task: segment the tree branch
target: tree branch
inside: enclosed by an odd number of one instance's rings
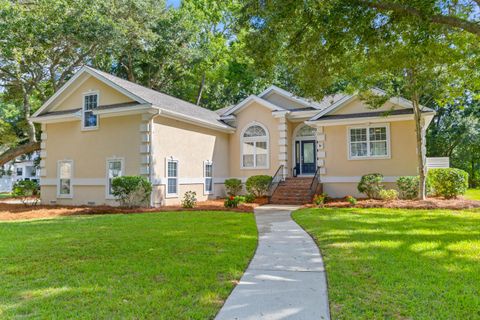
[[[40,142],[31,142],[24,144],[10,149],[4,152],[4,153],[0,155],[0,166],[2,166],[6,163],[12,160],[21,155],[35,151],[40,150]]]
[[[480,24],[453,16],[447,16],[435,14],[427,14],[416,8],[406,5],[398,3],[384,2],[372,0],[352,0],[361,5],[380,10],[387,11],[393,11],[400,14],[407,15],[416,16],[434,23],[448,26],[458,28],[471,33],[480,37]],[[478,3],[480,3],[480,0],[474,0]]]

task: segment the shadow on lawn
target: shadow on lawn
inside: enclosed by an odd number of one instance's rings
[[[333,314],[334,318],[391,318],[462,319],[480,318],[480,211],[448,211],[360,209],[347,209],[343,210],[325,209],[317,214],[299,214],[297,219],[317,240],[325,259]]]

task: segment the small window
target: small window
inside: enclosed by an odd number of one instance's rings
[[[373,126],[349,128],[349,155],[351,159],[374,158],[382,158],[389,157],[390,152],[389,149],[389,135],[388,126],[384,125],[380,126]]]
[[[98,106],[98,94],[87,94],[89,95],[84,95],[83,116],[83,128],[97,128],[98,126],[98,116],[93,113],[97,108]]]
[[[177,196],[178,194],[178,160],[168,159],[167,162],[167,196]]]
[[[248,127],[244,132],[242,136],[241,150],[242,158],[242,168],[268,168],[268,134],[266,129],[262,126],[258,124],[255,124]]]
[[[112,182],[114,178],[119,177],[123,175],[123,167],[124,167],[122,159],[108,159],[107,162],[107,177],[108,181],[107,190],[107,196],[111,197],[112,195]]]
[[[59,197],[72,197],[72,187],[71,182],[73,174],[73,161],[58,161],[58,188],[57,192]]]
[[[212,194],[213,192],[213,165],[212,161],[205,161],[204,164],[204,193],[207,194]]]
[[[16,169],[16,175],[18,176],[22,176],[23,174],[23,168],[19,167],[17,168]]]

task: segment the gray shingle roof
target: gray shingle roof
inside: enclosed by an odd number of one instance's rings
[[[227,128],[231,128],[221,121],[218,113],[198,106],[180,99],[142,86],[91,67],[87,67],[87,68],[119,86],[125,90],[161,109],[173,112],[190,117],[196,118],[201,121],[209,123],[213,125]]]

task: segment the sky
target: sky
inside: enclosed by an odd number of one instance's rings
[[[167,2],[166,2],[169,7],[170,5],[176,8],[178,8],[180,5],[180,1],[182,0],[167,0]]]

